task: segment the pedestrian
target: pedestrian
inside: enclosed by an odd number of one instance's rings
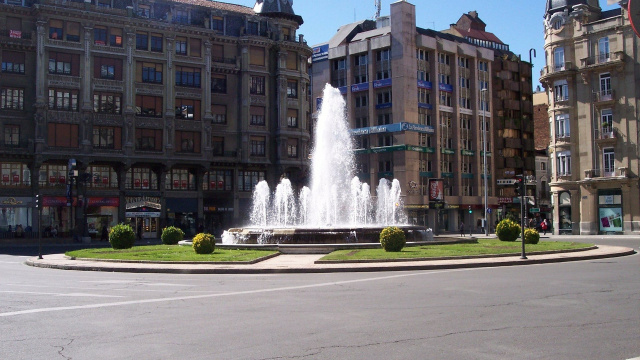
[[[138,223],[137,230],[137,236],[138,240],[142,240],[142,223],[140,223],[142,222]]]
[[[463,221],[460,221],[459,227],[460,233],[460,235],[464,237],[465,236],[464,231],[464,225]]]
[[[547,219],[545,218],[542,222],[541,227],[543,231],[543,235],[546,235],[546,233],[548,226]]]
[[[108,230],[106,225],[103,225],[103,227],[101,233],[101,241],[108,241]]]

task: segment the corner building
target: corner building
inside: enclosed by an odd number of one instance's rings
[[[391,4],[390,16],[344,25],[327,43],[316,45],[312,61],[312,95],[315,113],[321,104],[322,89],[327,82],[340,89],[346,100],[348,113],[357,148],[358,177],[375,188],[382,178],[399,179],[410,222],[440,230],[456,231],[460,221],[464,221],[466,232],[471,226],[475,232],[480,230],[480,220],[483,216],[483,155],[482,130],[486,129],[487,144],[494,144],[490,95],[481,103],[480,89],[487,88],[491,95],[491,68],[495,53],[492,49],[476,45],[469,40],[449,34],[416,27],[415,5],[405,1],[399,1]],[[429,201],[429,182],[432,178],[443,180],[444,201],[439,208]],[[497,209],[498,205],[493,181],[488,181],[489,208]],[[493,178],[494,166],[489,155],[487,174]],[[482,126],[483,115],[488,126]]]
[[[545,52],[546,64],[539,76],[549,98],[548,120],[551,134],[549,148],[552,166],[550,188],[552,197],[554,233],[583,234],[637,234],[640,230],[640,207],[638,146],[639,140],[638,117],[639,113],[640,69],[639,63],[640,43],[628,20],[627,1],[619,1],[620,8],[602,12],[597,0],[547,0],[545,19]]]
[[[307,61],[312,51],[297,31],[302,22],[289,0],[257,1],[254,8],[213,1],[49,0],[5,0],[0,3],[0,89],[0,129],[3,135],[0,145],[0,238],[11,237],[11,230],[19,224],[36,232],[39,226],[47,237],[55,227],[60,236],[85,233],[99,237],[100,228],[127,221],[142,229],[143,237],[158,238],[163,226],[176,225],[192,236],[200,227],[219,236],[222,230],[243,223],[249,211],[253,187],[259,180],[277,181],[283,174],[299,185],[304,181],[308,166],[309,118]],[[42,220],[39,225],[33,203],[35,194],[41,194]],[[69,172],[69,159],[76,159],[76,172]]]

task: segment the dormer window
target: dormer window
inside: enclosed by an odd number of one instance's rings
[[[249,21],[247,25],[247,34],[252,35],[258,35],[258,22],[253,21]]]
[[[184,10],[176,10],[174,17],[173,16],[174,23],[176,23],[188,25],[189,23],[189,16],[188,11]]]
[[[138,8],[136,13],[139,17],[146,18],[150,18],[150,6],[148,5],[138,5]]]
[[[554,30],[558,30],[562,28],[564,25],[564,21],[562,18],[558,18],[552,21],[552,27]]]
[[[217,30],[215,31],[223,32],[224,30],[224,18],[220,16],[213,16],[212,19],[212,27],[211,25],[212,30]]]

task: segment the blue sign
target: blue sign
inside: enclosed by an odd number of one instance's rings
[[[431,104],[425,103],[418,103],[418,107],[421,108],[425,109],[429,109],[429,110],[433,109],[433,106]]]
[[[420,88],[431,90],[432,88],[432,83],[428,81],[420,80],[418,80],[417,85]]]
[[[330,45],[327,44],[316,47],[313,48],[312,61],[313,63],[328,60],[329,54],[328,49],[329,51],[329,46]]]
[[[378,104],[376,105],[376,109],[387,109],[392,107],[392,103],[381,103],[383,104]]]
[[[392,85],[392,79],[388,78],[390,79],[375,80],[373,83],[373,86],[375,89],[380,88],[387,87]]]
[[[425,125],[412,123],[402,122],[401,125],[401,129],[404,131],[412,131],[424,133],[428,133],[433,134],[435,130],[432,126]]]
[[[351,92],[356,92],[365,91],[369,89],[369,84],[367,83],[359,83],[361,84],[357,84],[351,85]]]
[[[439,90],[442,91],[451,93],[453,92],[453,88],[452,85],[449,84],[439,83]]]
[[[342,95],[347,94],[348,90],[348,87],[346,86],[342,86],[344,87],[339,87],[338,89]]]
[[[353,129],[349,130],[351,134],[356,136],[359,135],[364,135],[378,133],[389,132],[412,131],[422,133],[432,134],[435,132],[434,127],[427,125],[417,124],[413,123],[401,122],[402,123],[389,124],[370,127],[366,127]]]

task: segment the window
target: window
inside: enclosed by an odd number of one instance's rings
[[[2,66],[1,71],[4,73],[25,74],[25,53],[21,52],[3,51],[2,56]]]
[[[290,28],[283,27],[282,29],[281,27],[282,37],[283,35],[283,40],[287,41],[291,40],[291,32]]]
[[[444,74],[439,74],[439,82],[443,84],[451,85],[450,75]]]
[[[170,190],[195,190],[195,183],[196,177],[189,170],[185,169],[173,169],[169,172],[167,172],[166,177],[165,189]]]
[[[470,58],[460,57],[458,59],[458,66],[461,68],[469,69],[469,59]]]
[[[250,155],[253,156],[265,156],[265,154],[266,142],[265,137],[257,136],[251,136],[250,143]]]
[[[560,176],[570,176],[571,174],[571,153],[568,151],[562,151],[564,152],[559,152],[557,156],[557,175]]]
[[[211,29],[216,31],[223,32],[224,30],[224,17],[214,16],[213,15],[211,25]]]
[[[391,124],[391,114],[387,113],[388,114],[379,114],[378,117],[378,125],[386,125]]]
[[[566,138],[570,137],[570,129],[569,114],[558,114],[560,115],[556,115],[556,138]]]
[[[367,107],[368,105],[368,95],[362,95],[360,96],[356,96],[355,99],[355,107],[358,108],[363,107]]]
[[[225,61],[224,52],[224,46],[221,44],[211,44],[211,58],[212,62],[227,62]]]
[[[137,32],[139,33],[136,33],[136,49],[139,50],[148,50],[148,33],[141,32]]]
[[[136,13],[137,16],[144,18],[150,18],[150,5],[143,5],[139,4]]]
[[[118,189],[118,177],[116,171],[110,166],[94,166],[89,167],[86,171],[92,174],[92,181],[88,182],[87,185],[93,188],[107,188]]]
[[[568,90],[568,84],[566,80],[559,80],[561,81],[556,81],[554,84],[554,100],[557,102],[563,101],[567,101],[569,99]]]
[[[384,104],[391,103],[391,91],[384,91],[377,93],[377,103],[375,104],[379,105]]]
[[[221,137],[215,136],[213,137],[212,138],[212,147],[213,155],[216,156],[223,156],[224,154],[224,137]]]
[[[189,15],[188,11],[184,10],[176,10],[174,15],[173,18],[173,22],[175,23],[187,25],[189,24]]]
[[[94,92],[93,100],[93,104],[94,112],[98,113],[119,114],[121,113],[122,95],[116,93]]]
[[[122,80],[122,60],[120,59],[111,58],[95,57],[94,60],[94,78],[106,79],[115,80]]]
[[[563,18],[559,17],[554,20],[553,20],[552,24],[552,28],[555,30],[557,30],[561,29],[564,24],[564,22]]]
[[[24,89],[16,88],[2,88],[0,91],[0,109],[7,110],[5,109],[18,110],[24,110]]]
[[[291,51],[290,50],[287,54],[287,59],[286,66],[288,70],[298,70],[298,62],[299,64],[298,57],[298,53]]]
[[[265,66],[265,49],[261,47],[256,47],[252,46],[251,48],[250,46],[250,65],[263,66]]]
[[[120,142],[121,144],[121,129],[118,127],[94,126],[93,129],[93,147],[100,149],[121,149]]]
[[[604,176],[611,176],[615,175],[615,153],[613,148],[607,148],[603,149],[603,164]]]
[[[200,153],[200,142],[201,136],[199,132],[183,131],[175,130],[175,142],[178,152],[195,153]]]
[[[70,54],[54,52],[49,52],[49,74],[66,75],[79,76],[79,55],[75,54]]]
[[[5,125],[4,128],[4,145],[7,146],[19,146],[20,126],[16,125],[15,125]]]
[[[364,116],[360,117],[357,117],[355,120],[355,128],[359,128],[368,127],[368,117]]]
[[[332,63],[334,63],[334,70],[345,70],[346,68],[346,59],[343,58],[341,59],[336,60]]]
[[[287,154],[289,158],[297,158],[298,156],[298,140],[296,139],[289,139],[287,145]]]
[[[117,47],[122,47],[123,45],[122,29],[118,28],[110,28],[109,31],[109,42],[110,46]]]
[[[265,180],[267,174],[263,171],[239,171],[237,181],[238,179],[238,191],[245,192],[249,192],[253,191],[258,182]]]
[[[162,141],[163,131],[160,129],[150,129],[136,128],[136,150],[149,151],[162,151]]]
[[[163,68],[162,64],[150,63],[142,62],[137,62],[137,82],[162,84],[162,72]]]
[[[602,129],[603,133],[612,131],[613,119],[612,110],[610,109],[603,109],[601,112],[601,121]]]
[[[161,34],[152,33],[151,36],[151,51],[156,52],[162,52],[163,50],[163,38]]]
[[[49,88],[49,110],[78,111],[78,90],[62,89],[57,89]]]
[[[175,115],[177,119],[196,120],[198,121],[201,120],[200,111],[200,100],[182,99],[175,99]]]
[[[162,97],[149,96],[141,95],[136,95],[136,116],[155,117],[162,117],[162,111],[163,101]]]
[[[610,73],[602,73],[604,74],[600,74],[600,95],[603,96],[611,95],[612,94],[611,89],[611,80]]]
[[[49,123],[47,124],[48,130],[48,134],[47,143],[51,147],[78,148],[78,130],[79,126],[75,124]]]
[[[76,22],[66,22],[66,39],[67,41],[78,42],[80,41],[80,24]]]
[[[189,41],[189,56],[201,58],[201,39],[191,38]]]
[[[440,53],[438,55],[438,62],[441,64],[449,65],[450,63],[450,57],[448,54]]]
[[[49,21],[49,38],[51,39],[62,40],[63,38],[63,21],[61,20],[53,20],[53,19]]]
[[[226,75],[218,75],[216,74],[211,76],[211,92],[213,93],[222,94],[226,94],[227,92],[227,86]]]
[[[204,177],[203,186],[203,190],[222,191],[232,191],[233,170],[210,170],[209,172],[205,173]]]
[[[560,71],[565,70],[565,66],[564,49],[563,47],[556,47],[554,50],[554,67],[555,71]]]
[[[368,71],[367,67],[368,59],[366,54],[362,54],[354,56],[354,67],[353,71],[354,75],[354,84],[364,83],[368,82]]]
[[[212,122],[216,124],[226,124],[226,112],[227,110],[226,105],[212,105],[211,108],[212,115],[213,117]]]
[[[111,0],[96,0],[96,4],[98,7],[105,8],[110,8],[112,7]]]
[[[298,82],[295,80],[288,80],[287,83],[287,97],[290,98],[298,98]]]
[[[486,72],[488,71],[488,62],[484,61],[479,61],[478,63],[478,67],[479,71],[483,71]],[[483,88],[488,88],[486,87],[480,87]]]
[[[178,55],[182,55],[186,56],[187,54],[187,38],[185,37],[176,37],[175,43],[176,53]]]
[[[264,126],[265,124],[265,109],[264,107],[256,106],[251,106],[250,109],[250,124],[253,125]]]
[[[298,126],[298,110],[296,109],[288,109],[287,112],[287,126],[290,128],[297,128]]]
[[[442,106],[446,106],[451,107],[452,105],[452,98],[451,93],[440,91],[439,94],[439,104]]]
[[[426,104],[430,104],[430,93],[427,89],[419,88],[418,89],[418,103]]]
[[[22,19],[18,17],[13,17],[7,16],[6,19],[6,30],[8,30],[6,34],[7,35],[12,38],[22,38]]]
[[[184,86],[191,87],[200,88],[201,82],[201,74],[200,69],[189,67],[180,66],[176,66],[176,86]]]
[[[250,93],[253,95],[264,95],[265,93],[265,78],[260,76],[251,76]]]
[[[258,35],[259,31],[259,26],[258,22],[250,21],[249,22],[248,20],[247,25],[246,33],[250,35]]]
[[[158,190],[158,181],[157,176],[155,172],[149,168],[145,167],[135,167],[128,170],[126,174],[125,183],[125,189],[149,189]]]
[[[598,40],[598,63],[608,62],[610,60],[609,41],[608,37],[603,37]]]
[[[97,45],[103,45],[101,46],[107,45],[107,28],[103,26],[94,26],[94,44]]]
[[[426,49],[416,49],[416,56],[418,60],[427,61],[429,61],[429,55]]]

